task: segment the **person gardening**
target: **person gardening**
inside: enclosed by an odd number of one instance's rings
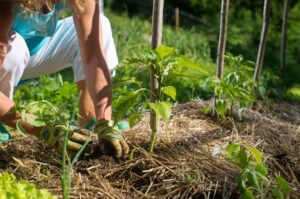
[[[109,21],[100,12],[98,3],[94,0],[68,0],[64,3],[57,0],[35,0],[31,1],[15,0],[1,0],[0,5],[0,122],[15,129],[17,122],[30,134],[46,142],[58,151],[62,151],[64,134],[68,131],[58,124],[49,123],[42,127],[36,127],[22,120],[19,113],[14,110],[13,93],[20,80],[35,78],[40,76],[57,72],[65,68],[72,66],[74,73],[74,78],[77,85],[79,96],[79,114],[83,117],[79,119],[79,127],[87,125],[93,118],[97,118],[93,133],[97,133],[99,141],[110,143],[117,158],[128,155],[129,148],[122,133],[112,123],[112,83],[110,71],[116,66],[118,62]],[[69,136],[68,150],[75,152],[79,150],[87,138],[84,130],[79,129],[71,132]],[[71,10],[73,16],[59,21],[60,13],[65,5]]]

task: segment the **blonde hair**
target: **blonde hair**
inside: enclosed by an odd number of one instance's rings
[[[40,12],[42,8],[42,6],[46,6],[45,5],[49,8],[53,8],[54,4],[58,1],[56,0],[8,0],[11,1],[13,3],[15,3],[21,7],[24,10],[31,13],[34,12]],[[74,1],[74,6],[73,8],[76,13],[82,13],[84,10],[84,6],[85,0],[62,0],[64,1],[65,4],[66,2],[67,1]]]

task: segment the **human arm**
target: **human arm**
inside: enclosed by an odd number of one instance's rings
[[[74,23],[76,27],[80,50],[84,71],[87,88],[92,100],[95,108],[96,118],[98,122],[96,126],[95,131],[98,135],[100,141],[105,140],[111,143],[114,148],[116,157],[125,156],[128,152],[128,146],[122,136],[117,136],[121,134],[112,128],[110,121],[112,117],[112,84],[110,72],[107,65],[103,48],[102,35],[99,7],[95,0],[86,0],[83,8],[79,14],[75,6],[74,0],[69,0],[68,4],[73,12]]]

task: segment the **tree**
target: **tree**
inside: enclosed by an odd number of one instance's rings
[[[229,1],[230,0],[222,0],[221,12],[220,27],[220,31],[218,48],[217,59],[217,74],[218,78],[222,78],[223,77],[224,67],[224,59],[226,46],[227,36],[228,17]]]
[[[164,0],[154,0],[153,9],[152,30],[152,49],[156,49],[162,42],[163,26],[163,16],[164,4]],[[150,112],[150,125],[152,133],[151,138],[150,148],[150,152],[153,152],[154,144],[157,138],[157,135],[159,131],[159,122],[155,113],[152,109]],[[151,68],[150,81],[150,88],[151,92],[150,101],[152,103],[156,103],[158,98],[158,83],[157,79],[155,75],[154,68]]]
[[[282,26],[281,43],[281,59],[280,68],[280,72],[282,79],[284,78],[286,69],[286,44],[287,34],[288,16],[289,4],[289,0],[284,0],[284,4],[282,20]]]
[[[263,63],[265,54],[266,45],[268,32],[269,24],[269,20],[270,0],[266,0],[264,1],[263,18],[263,23],[261,35],[259,47],[257,59],[255,68],[254,79],[255,82],[259,82],[260,77]]]

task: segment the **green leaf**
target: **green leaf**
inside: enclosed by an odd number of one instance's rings
[[[258,182],[257,177],[255,173],[256,172],[251,171],[247,173],[247,178],[250,185],[259,191],[260,189],[260,187]]]
[[[237,158],[237,155],[240,150],[241,146],[241,144],[230,144],[226,147],[227,157],[228,159],[232,160]]]
[[[157,116],[162,118],[166,121],[169,120],[170,117],[172,112],[172,104],[168,102],[158,102],[156,103],[150,103],[149,105],[151,109],[155,112]]]
[[[159,58],[163,59],[172,55],[176,52],[175,48],[168,47],[168,46],[161,45],[157,47],[155,51],[156,51],[156,53],[161,57]]]
[[[143,115],[141,114],[130,114],[129,119],[129,123],[130,127],[132,127],[138,122],[139,122]]]
[[[246,190],[247,189],[246,184],[243,178],[242,174],[239,174],[237,178],[238,189],[239,189],[242,194],[244,194]]]
[[[122,80],[118,82],[113,84],[113,89],[114,89],[130,84],[135,84],[139,86],[141,85],[141,82],[137,81],[135,78],[131,78],[127,79],[126,78],[122,79]]]
[[[151,49],[147,49],[143,54],[143,56],[147,59],[151,61],[156,61],[157,59],[157,54]]]
[[[217,113],[223,116],[225,116],[225,114],[227,110],[227,102],[224,100],[218,100],[216,104],[216,108],[215,106],[217,112],[219,112]]]
[[[172,69],[169,74],[170,76],[177,77],[191,78],[196,79],[202,78],[202,75],[195,75],[195,73],[189,72],[183,72],[177,69]]]
[[[163,87],[162,90],[162,92],[170,97],[174,100],[176,100],[176,88],[172,86],[166,86],[168,87]]]
[[[253,147],[248,147],[248,149],[254,157],[258,164],[261,164],[262,162],[262,153],[260,151]]]
[[[251,67],[245,65],[243,66],[242,67],[243,70],[251,72],[255,70]]]
[[[243,196],[243,199],[255,199],[254,195],[252,191],[248,189],[247,188]]]
[[[290,195],[291,190],[288,182],[283,178],[279,176],[280,177],[276,177],[275,180],[275,181],[280,188],[287,194]]]
[[[193,61],[185,59],[180,59],[178,63],[179,66],[187,67],[185,68],[191,69],[200,73],[206,76],[209,76],[209,73],[204,69],[200,66],[194,63]]]
[[[26,131],[22,125],[21,126],[21,122],[19,119],[16,124],[16,127],[18,131],[20,134],[25,135]]]
[[[247,151],[241,150],[238,152],[238,157],[239,165],[243,168],[247,167],[248,163],[248,154],[245,152]]]
[[[136,100],[141,92],[145,90],[146,89],[139,89],[139,90],[127,93],[126,95],[122,96],[121,95],[117,101],[115,109],[116,111],[115,116],[115,120],[119,120],[119,119],[124,117],[126,113],[135,104]]]
[[[257,179],[262,183],[260,184],[269,184],[270,182],[270,181],[267,177],[263,175],[259,172],[256,172]]]
[[[268,175],[268,171],[266,167],[262,164],[258,164],[255,168],[255,170],[264,176],[267,176]]]
[[[284,199],[284,195],[281,190],[277,189],[272,189],[272,194],[275,199]]]

